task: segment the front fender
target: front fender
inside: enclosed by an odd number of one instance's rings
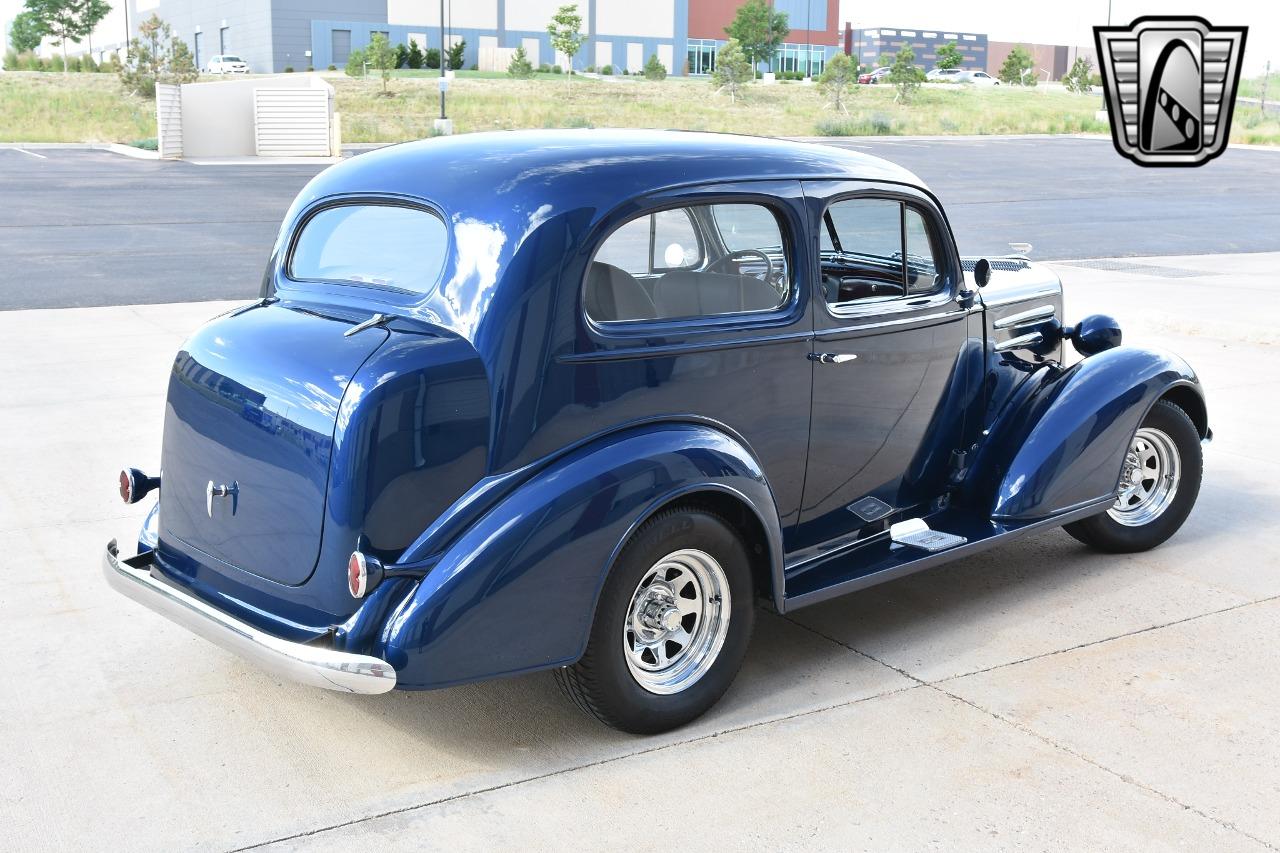
[[[381,637],[379,654],[396,668],[401,687],[428,688],[573,663],[585,649],[597,599],[611,565],[629,534],[655,511],[678,496],[711,489],[735,495],[755,511],[769,539],[774,571],[781,567],[781,533],[776,507],[760,466],[741,442],[709,426],[682,423],[633,428],[577,449],[516,488],[453,541],[421,583],[388,620]]]
[[[1133,347],[1117,347],[1086,358],[1066,370],[1048,370],[1035,390],[1022,397],[994,426],[988,441],[993,451],[984,464],[995,490],[987,493],[993,519],[1026,521],[1040,519],[1107,498],[1116,492],[1125,454],[1134,433],[1153,405],[1173,388],[1184,387],[1203,400],[1198,377],[1180,357],[1164,352]]]

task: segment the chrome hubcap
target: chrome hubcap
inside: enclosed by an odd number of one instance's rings
[[[622,638],[623,651],[630,672],[640,686],[652,693],[668,695],[681,692],[697,682],[711,667],[723,646],[727,634],[731,601],[727,578],[720,564],[707,553],[694,549],[685,549],[666,555],[645,573],[632,595]]]
[[[1165,432],[1144,426],[1137,431],[1126,455],[1116,502],[1108,511],[1110,517],[1121,524],[1134,527],[1145,525],[1159,517],[1172,502],[1177,492],[1181,466],[1179,453],[1173,441]]]

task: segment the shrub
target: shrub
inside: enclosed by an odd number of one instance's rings
[[[1035,86],[1037,82],[1036,75],[1034,71],[1034,61],[1029,49],[1017,44],[1007,55],[998,74],[999,79],[1005,84],[1012,85]]]
[[[307,72],[314,72],[315,70],[314,66],[312,65],[308,65],[306,69]]]
[[[5,52],[3,65],[4,69],[10,71],[18,70],[20,67],[20,61],[19,54],[14,49],[9,49]]]
[[[55,54],[49,61],[48,66],[48,70],[60,72],[66,70],[66,64],[61,56],[62,55]]]
[[[528,79],[532,77],[534,72],[525,50],[523,46],[516,49],[508,66],[507,71],[508,75],[517,79]]]
[[[364,49],[359,48],[351,50],[345,65],[344,71],[347,76],[356,77],[364,77],[366,72],[364,64],[367,57]]]
[[[1088,58],[1079,55],[1076,59],[1068,73],[1063,77],[1061,82],[1068,91],[1080,94],[1088,93],[1091,88],[1092,64]]]
[[[585,69],[585,73],[596,73],[596,67],[593,65],[588,65]]]
[[[563,73],[561,66],[557,64],[557,65],[552,66],[552,73],[559,74]]]
[[[551,67],[548,63],[543,63],[538,66],[538,73],[551,73]]]
[[[295,70],[293,66],[285,66],[283,70],[284,73],[295,73]]]
[[[614,69],[612,65],[605,65],[600,68],[600,74],[607,76],[612,76],[614,73]]]
[[[718,53],[715,69],[712,74],[712,83],[718,92],[726,92],[731,97],[731,103],[736,103],[737,97],[741,96],[748,81],[753,77],[751,64],[735,39],[730,38]]]
[[[668,73],[667,69],[660,61],[656,53],[651,54],[644,67],[644,76],[647,80],[654,81],[660,81],[665,79]]]
[[[446,58],[448,62],[448,69],[455,70],[459,70],[464,67],[465,57],[466,39],[461,39],[448,49]]]
[[[440,60],[441,58],[439,49],[433,48],[427,48],[424,54],[424,66],[428,69],[433,69],[438,70],[440,67]]]
[[[132,141],[128,144],[132,147],[138,148],[143,150],[154,151],[158,150],[158,138],[146,138]]]
[[[396,69],[407,67],[409,50],[403,43],[398,43],[393,50],[393,67]]]
[[[327,66],[327,70],[330,71],[334,71],[338,70],[336,65],[331,63]]]
[[[425,57],[421,48],[414,39],[410,39],[406,60],[409,68],[414,69],[421,69],[424,62]]]

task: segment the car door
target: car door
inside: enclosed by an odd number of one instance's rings
[[[811,225],[817,233],[819,291],[814,300],[813,404],[806,478],[796,543],[800,560],[806,550],[821,551],[836,539],[878,531],[888,522],[923,514],[944,490],[951,451],[961,446],[967,397],[975,379],[963,355],[970,329],[968,299],[958,293],[963,278],[950,233],[938,209],[925,194],[912,190],[846,182],[805,182]]]

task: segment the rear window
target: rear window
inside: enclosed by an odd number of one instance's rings
[[[313,215],[306,223],[296,241],[289,264],[288,275],[292,279],[372,285],[424,293],[434,287],[443,269],[448,243],[447,228],[439,216],[424,209],[382,204],[352,205],[327,208]]]

